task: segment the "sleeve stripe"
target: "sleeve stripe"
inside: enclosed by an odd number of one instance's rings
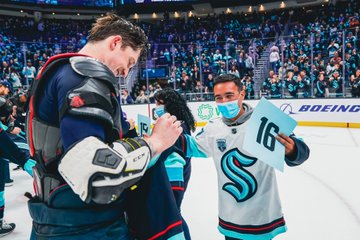
[[[152,237],[147,240],[153,240],[165,234],[167,233],[165,232],[167,232],[173,228],[182,224],[182,223],[181,219],[180,221],[174,223],[170,225],[164,230],[158,233]]]
[[[172,187],[172,190],[176,190],[183,191],[185,190],[184,187],[174,187],[176,186]]]

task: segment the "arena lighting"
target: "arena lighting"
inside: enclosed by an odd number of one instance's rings
[[[192,17],[193,16],[193,12],[191,11],[189,11],[188,16],[188,17]]]
[[[23,10],[20,10],[21,13],[23,13]]]
[[[248,11],[250,14],[252,11],[252,6],[249,6]]]
[[[178,12],[174,12],[174,16],[175,18],[179,18],[180,16]]]
[[[139,19],[139,16],[136,12],[134,15],[134,19]]]
[[[52,12],[52,15],[55,15],[55,12]]]
[[[280,4],[280,8],[285,8],[286,6],[286,4],[282,1]]]
[[[260,11],[265,11],[265,9],[264,5],[260,5],[259,10]]]
[[[154,12],[153,11],[152,18],[157,18],[157,14]]]
[[[228,14],[232,13],[231,9],[229,8],[227,8],[226,13]]]
[[[77,16],[80,16],[80,13],[77,13]]]

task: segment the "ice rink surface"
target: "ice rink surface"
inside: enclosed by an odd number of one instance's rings
[[[360,240],[360,232],[360,129],[317,127],[297,127],[295,131],[296,135],[303,138],[312,151],[309,160],[302,165],[294,168],[286,167],[284,173],[277,172],[277,176],[284,214],[288,228],[287,232],[274,239],[279,240]],[[217,232],[217,182],[215,169],[211,159],[192,159],[192,174],[182,207],[183,214],[190,228],[192,239],[197,240],[216,240],[225,239]],[[23,194],[27,191],[32,192],[32,180],[23,171],[11,172],[15,185],[5,188],[5,199],[6,203],[5,218],[6,222],[15,222],[17,226],[15,231],[2,239],[7,240],[20,240],[29,239],[31,227],[31,220],[27,208],[27,200]]]

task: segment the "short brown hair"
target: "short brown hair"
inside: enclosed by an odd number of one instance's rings
[[[216,77],[215,76],[214,82],[214,86],[220,83],[229,82],[234,82],[235,84],[238,88],[238,89],[240,93],[243,89],[243,85],[240,78],[232,74],[223,74]]]
[[[97,19],[95,23],[93,24],[91,29],[89,32],[88,42],[94,42],[103,40],[111,36],[118,35],[122,36],[123,47],[130,46],[134,50],[141,50],[142,54],[147,51],[148,42],[147,38],[144,32],[141,28],[122,18],[115,14],[109,13],[105,16]]]

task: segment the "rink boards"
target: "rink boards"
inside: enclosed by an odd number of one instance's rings
[[[299,126],[312,126],[337,127],[360,128],[360,100],[355,98],[351,99],[340,98],[336,99],[277,99],[270,100],[271,102],[297,121]],[[189,102],[188,104],[197,122],[197,126],[205,126],[209,120],[221,116],[216,106],[215,102],[210,102],[204,101],[202,102]],[[153,119],[155,104],[137,104],[135,105],[123,105],[122,107],[128,118],[133,118],[137,124],[137,115],[140,114],[148,116]],[[245,101],[253,107],[255,107],[259,100],[247,100]]]

